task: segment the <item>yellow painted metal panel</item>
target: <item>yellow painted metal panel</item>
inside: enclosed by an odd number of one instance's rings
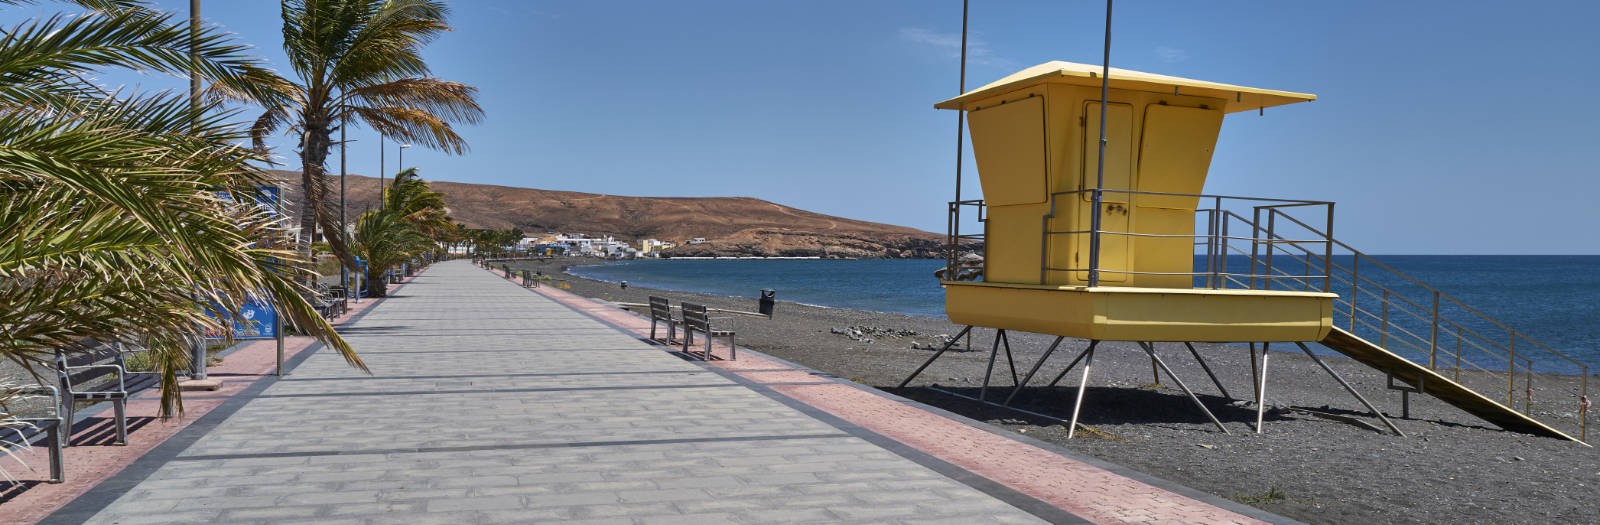
[[[1321,340],[1332,327],[1332,293],[1280,293],[1244,290],[1173,290],[1121,287],[1052,287],[960,282],[945,282],[947,315],[954,323],[1104,340],[1233,342],[1238,341],[1288,342]]]
[[[1262,89],[1114,68],[1110,68],[1109,88],[1165,94],[1180,94],[1222,99],[1224,112],[1229,113],[1315,100],[1316,96],[1311,94]],[[995,95],[1042,84],[1066,84],[1098,87],[1101,82],[1099,65],[1054,61],[1030,67],[954,98],[935,104],[938,109],[968,109],[976,102]]]
[[[1130,195],[1125,193],[1103,193],[1100,210],[1101,232],[1115,232],[1101,235],[1101,246],[1099,256],[1099,268],[1110,271],[1101,273],[1100,282],[1117,283],[1130,281],[1130,274],[1115,272],[1131,270],[1130,236],[1114,234],[1130,232]],[[1129,190],[1133,188],[1134,136],[1133,110],[1131,105],[1113,102],[1106,106],[1106,137],[1103,188],[1109,190]],[[1100,177],[1099,154],[1099,137],[1101,106],[1098,100],[1084,103],[1084,123],[1080,158],[1084,159],[1081,168],[1080,184],[1083,189],[1094,189]],[[1090,235],[1080,234],[1072,236],[1077,247],[1072,268],[1086,268],[1090,266]],[[1093,197],[1091,192],[1084,192],[1080,200],[1087,204],[1079,207],[1081,232],[1092,229]],[[1089,272],[1076,272],[1075,279],[1087,281]]]
[[[1093,306],[1092,297],[1084,293],[1070,293],[1057,290],[1044,289],[973,286],[963,283],[946,283],[946,310],[948,318],[955,324],[979,326],[1074,337],[1088,337],[1092,331]]]
[[[1113,102],[1106,107],[1106,161],[1104,167],[1104,190],[1130,190],[1134,188],[1133,165],[1135,159],[1133,115],[1133,107],[1127,104]],[[1080,189],[1095,189],[1099,173],[1099,136],[1101,107],[1099,101],[1089,101],[1084,106],[1084,121],[1080,174]],[[1107,202],[1129,203],[1128,193],[1104,193],[1102,200]],[[1081,195],[1087,201],[1093,197],[1088,191]]]
[[[975,160],[978,164],[984,199],[989,206],[1042,203],[1046,200],[1046,175],[1044,97],[1030,96],[1024,98],[970,112],[968,118]]]
[[[1138,163],[1137,189],[1142,192],[1202,194],[1207,172],[1223,119],[1223,113],[1219,110],[1153,104],[1146,107]],[[1136,200],[1137,206],[1194,210],[1197,206],[1197,198],[1159,195],[1140,195]]]
[[[1105,319],[1096,323],[1096,338],[1107,340],[1184,341],[1228,342],[1233,341],[1313,341],[1321,339],[1332,326],[1331,311],[1332,297],[1219,295],[1199,294],[1111,294],[1105,294]]]
[[[1132,268],[1139,272],[1168,273],[1186,273],[1195,271],[1194,254],[1194,237],[1195,219],[1193,211],[1136,206],[1134,230],[1141,233],[1163,235],[1175,235],[1180,237],[1139,236],[1131,238]],[[1164,275],[1135,274],[1128,285],[1143,287],[1178,288],[1191,288],[1194,284],[1194,277],[1187,275]]]
[[[990,282],[1039,283],[1041,257],[1043,216],[1048,208],[1045,204],[992,207],[987,208],[987,221],[985,225],[985,280]]]

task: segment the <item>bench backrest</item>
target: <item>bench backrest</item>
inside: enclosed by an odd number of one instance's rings
[[[668,298],[652,296],[649,297],[650,311],[651,318],[654,320],[671,320],[671,311]]]
[[[115,370],[108,368],[94,368],[74,370],[68,370],[67,367],[78,367],[110,361],[108,364],[123,365],[123,354],[119,344],[111,343],[104,343],[87,339],[72,349],[57,350],[56,359],[58,375],[63,382],[63,387],[97,383],[115,377]]]
[[[704,332],[710,332],[709,319],[706,306],[686,302],[682,303],[683,321],[686,329]]]

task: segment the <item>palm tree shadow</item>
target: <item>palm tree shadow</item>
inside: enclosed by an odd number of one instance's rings
[[[11,482],[0,482],[0,505],[3,505],[24,494],[35,487],[46,484],[48,481],[40,480],[18,480]]]

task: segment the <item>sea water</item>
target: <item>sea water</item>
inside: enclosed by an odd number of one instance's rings
[[[943,296],[933,272],[944,264],[944,260],[638,260],[571,268],[570,272],[581,277],[611,282],[626,281],[637,286],[755,299],[760,289],[775,289],[780,300],[826,306],[943,318]],[[1590,365],[1591,374],[1600,371],[1600,256],[1456,256],[1392,255],[1373,258],[1443,293],[1532,339]],[[1360,269],[1363,281],[1356,307],[1369,314],[1357,313],[1356,333],[1376,342],[1382,313],[1380,291],[1364,281],[1370,279],[1417,304],[1410,314],[1397,306],[1390,310],[1391,340],[1412,343],[1408,357],[1417,358],[1431,339],[1432,293],[1363,260]],[[1495,342],[1503,349],[1510,341],[1506,330],[1446,300],[1441,298],[1441,317]],[[1535,371],[1575,373],[1577,367],[1520,338],[1517,342],[1519,359],[1533,359]],[[1335,325],[1349,327],[1348,303],[1335,307]],[[1231,258],[1228,272],[1249,273],[1247,258]],[[1439,347],[1453,349],[1455,342],[1447,328],[1439,337]],[[1336,282],[1331,290],[1347,299],[1350,295],[1349,284]],[[1273,265],[1295,274],[1295,263],[1278,259]],[[1334,264],[1347,269],[1352,265],[1349,256],[1334,258]],[[1302,288],[1305,284],[1282,280],[1275,287]],[[1487,342],[1468,336],[1467,341],[1487,346]],[[1204,270],[1204,263],[1197,258],[1197,270]],[[1320,291],[1320,279],[1310,285]],[[1415,335],[1398,334],[1400,328]]]

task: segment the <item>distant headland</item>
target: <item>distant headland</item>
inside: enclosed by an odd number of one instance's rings
[[[628,240],[657,239],[676,244],[662,254],[672,257],[804,257],[827,258],[940,258],[944,235],[911,228],[825,215],[748,197],[634,197],[430,180],[433,190],[444,193],[451,217],[471,228],[505,229],[515,227],[533,235],[548,232],[570,232]],[[352,216],[377,204],[377,179],[350,174],[347,183],[346,206]],[[274,172],[287,180],[299,180],[297,172]],[[297,199],[296,185],[289,185],[285,197],[289,200]]]

